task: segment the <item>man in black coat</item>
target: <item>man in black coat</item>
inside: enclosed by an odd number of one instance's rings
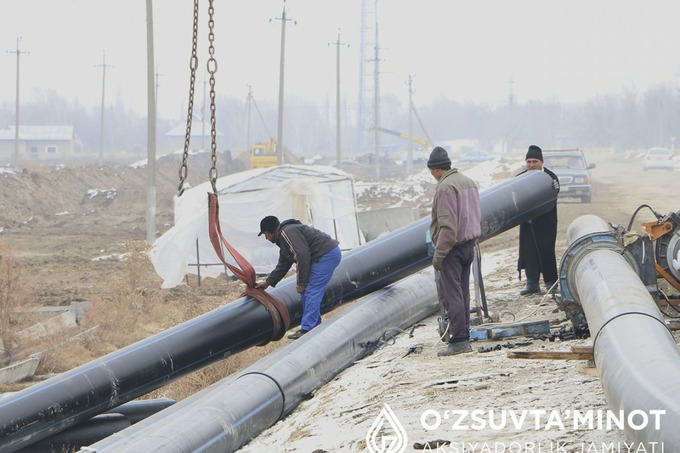
[[[539,280],[542,273],[547,291],[554,286],[558,279],[555,249],[557,230],[557,207],[555,201],[555,206],[548,212],[520,225],[518,270],[521,280],[521,270],[525,269],[526,281],[526,287],[520,291],[521,295],[535,294],[541,292]],[[557,176],[551,171],[543,167],[543,156],[541,148],[532,144],[528,149],[525,159],[527,169],[522,174],[528,171],[542,171],[548,174],[553,180],[553,188],[559,193],[559,181]]]

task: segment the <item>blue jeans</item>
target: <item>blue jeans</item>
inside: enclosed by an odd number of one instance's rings
[[[330,281],[334,271],[341,259],[341,249],[337,246],[316,260],[312,262],[310,271],[309,280],[303,293],[301,293],[301,299],[303,311],[301,325],[302,330],[309,331],[321,323],[321,319],[320,306],[327,286]]]

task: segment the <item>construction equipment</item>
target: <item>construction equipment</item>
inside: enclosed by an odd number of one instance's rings
[[[565,311],[576,331],[585,331],[588,327],[576,289],[578,274],[572,270],[582,261],[583,257],[594,250],[607,250],[616,252],[625,259],[658,306],[661,292],[657,281],[661,277],[680,292],[680,210],[666,215],[661,214],[645,204],[636,209],[627,228],[620,225],[610,225],[611,229],[601,229],[595,233],[571,235],[580,238],[572,242],[563,255],[560,265],[560,295],[557,300],[559,308]],[[631,231],[635,217],[642,208],[648,208],[658,220],[642,224],[645,228],[646,234],[636,233]]]
[[[251,146],[250,153],[250,161],[252,169],[259,168],[265,168],[272,167],[277,165],[276,142],[274,138],[270,137],[268,141],[264,143],[258,143]]]
[[[676,211],[664,216],[656,213],[657,221],[642,224],[655,242],[655,268],[658,274],[666,280],[676,289],[680,292],[680,211]]]
[[[419,144],[421,150],[428,150],[430,147],[430,140],[426,138],[415,136],[411,136],[407,133],[403,133],[389,129],[378,127],[377,129],[381,132],[391,135],[397,136],[403,139],[412,141]],[[372,124],[369,129],[374,130],[377,128]]]

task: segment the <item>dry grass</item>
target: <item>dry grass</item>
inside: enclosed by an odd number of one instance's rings
[[[111,280],[105,293],[95,300],[88,311],[83,325],[85,329],[97,327],[97,334],[85,340],[85,346],[96,356],[104,355],[145,338],[161,330],[158,320],[178,317],[176,307],[166,306],[163,301],[161,290],[146,285],[150,280],[152,269],[147,254],[150,245],[142,241],[127,241],[124,246],[126,272],[122,278]]]
[[[29,298],[30,292],[24,281],[23,272],[21,265],[14,256],[6,243],[0,241],[0,338],[4,347],[3,355],[11,356],[15,351],[15,336],[17,332],[22,326],[16,315],[17,311],[26,305]]]
[[[147,254],[149,247],[146,242],[130,241],[124,244],[125,260],[125,270],[123,277],[111,280],[107,291],[94,301],[88,311],[80,330],[90,334],[82,334],[75,338],[72,332],[43,339],[40,346],[45,355],[38,372],[43,374],[63,372],[136,342],[200,315],[238,298],[243,290],[243,283],[225,278],[204,280],[200,286],[195,282],[169,290],[160,289],[160,285]],[[145,396],[151,398],[165,397],[181,400],[200,390],[253,363],[279,347],[281,343],[271,343],[265,346],[249,349],[219,362],[199,370]]]
[[[145,398],[171,398],[178,401],[190,396],[197,392],[250,365],[280,347],[282,343],[279,342],[275,343],[270,343],[262,347],[252,348],[206,367],[180,379],[162,388],[148,394]]]

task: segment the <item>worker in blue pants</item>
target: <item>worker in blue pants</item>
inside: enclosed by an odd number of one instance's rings
[[[259,236],[264,234],[266,239],[279,247],[280,251],[277,265],[264,281],[256,284],[256,288],[265,289],[270,286],[274,287],[286,274],[295,262],[297,271],[296,291],[300,293],[303,310],[301,328],[287,337],[291,339],[297,339],[321,323],[320,306],[327,286],[333,274],[341,259],[341,252],[339,248],[339,242],[325,233],[310,226],[305,225],[295,219],[289,219],[282,222],[275,216],[266,216],[261,220]]]
[[[331,279],[334,271],[341,259],[340,247],[336,246],[317,260],[312,261],[308,283],[301,295],[303,311],[301,326],[301,331],[308,331],[315,327],[321,323],[320,306],[322,300],[327,286]]]

